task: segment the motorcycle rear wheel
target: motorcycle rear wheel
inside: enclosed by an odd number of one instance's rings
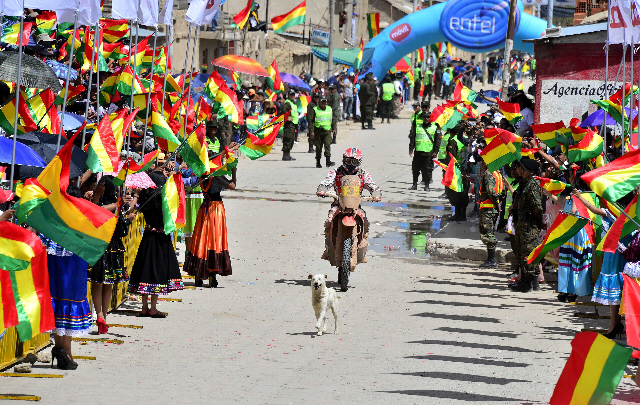
[[[340,279],[341,291],[346,292],[348,289],[348,285],[350,269],[351,258],[352,238],[345,238],[343,242],[343,255],[340,270],[339,268],[340,275]]]

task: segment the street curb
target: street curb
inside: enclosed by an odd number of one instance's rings
[[[450,244],[444,244],[433,240],[427,242],[426,252],[433,256],[437,256],[439,259],[460,260],[458,259],[479,262],[484,262],[487,258],[487,252],[485,248],[467,247],[461,247]],[[496,261],[499,263],[508,263],[514,259],[514,253],[509,249],[496,248]]]

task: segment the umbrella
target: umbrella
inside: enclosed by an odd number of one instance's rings
[[[24,54],[22,57],[22,67],[20,81],[20,85],[29,88],[45,89],[50,88],[55,93],[59,93],[62,89],[58,78],[49,65],[34,57]],[[0,52],[0,80],[15,82],[17,76],[19,51],[6,51]]]
[[[16,148],[15,165],[21,165],[41,167],[46,167],[46,161],[33,150],[26,145],[20,142],[16,142]],[[12,160],[13,140],[5,137],[0,137],[0,163],[11,164]]]
[[[295,88],[299,90],[304,90],[310,92],[313,90],[303,81],[297,76],[287,73],[281,73],[280,76],[282,81],[286,83],[291,87]]]
[[[51,67],[54,72],[58,78],[64,79],[66,80],[68,68],[68,65],[50,59],[45,61],[46,64]],[[77,79],[78,71],[71,69],[70,79],[73,80]]]
[[[192,78],[191,85],[192,93],[198,93],[202,92],[205,85],[210,75],[205,73],[200,73]],[[228,77],[224,75],[220,75],[225,81],[229,88],[232,88],[235,83]]]
[[[411,63],[410,58],[411,57],[405,56],[399,61],[395,64],[395,66],[390,69],[391,73],[402,72],[406,72],[410,70]]]
[[[492,98],[496,98],[500,97],[500,91],[492,90],[486,90],[482,93],[487,97]],[[477,97],[474,102],[475,103],[489,104],[491,103],[482,98],[481,97]]]
[[[16,137],[19,141],[27,146],[44,159],[44,162],[49,163],[56,155],[56,149],[58,134],[50,134],[39,132],[29,132]],[[70,172],[70,177],[77,177],[83,174],[87,158],[87,154],[75,145],[72,150]],[[21,168],[20,173],[20,178],[24,178],[25,174]],[[60,146],[65,144],[67,140],[62,138]],[[37,176],[29,176],[31,177],[38,177]]]
[[[64,121],[63,128],[65,131],[69,131],[74,130],[80,127],[85,121],[84,117],[79,115],[67,112],[66,111],[64,117],[65,115]]]
[[[237,72],[260,76],[269,77],[269,75],[265,69],[256,61],[250,58],[237,55],[225,55],[210,62],[214,65]]]
[[[602,125],[604,119],[606,119],[606,125],[615,125],[617,122],[608,114],[604,110],[600,109],[589,115],[580,125],[580,127],[585,128],[591,126],[595,126],[597,127]],[[630,109],[626,107],[625,109],[627,120],[631,113],[634,118],[637,114],[637,110],[630,111]]]
[[[151,180],[147,173],[143,172],[137,173],[128,173],[125,182],[125,187],[137,189],[155,188],[156,186],[153,180]],[[103,175],[111,175],[115,177],[119,176],[117,171],[113,173],[103,173],[98,175],[97,180],[99,181]],[[124,162],[120,161],[118,168],[118,172],[124,166]]]

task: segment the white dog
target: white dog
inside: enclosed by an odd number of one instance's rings
[[[309,274],[307,278],[311,279],[312,299],[312,304],[317,321],[315,327],[317,330],[317,335],[320,336],[326,331],[327,315],[328,310],[332,309],[335,325],[334,334],[338,334],[338,297],[333,289],[327,288],[326,283],[327,275],[318,274],[314,275]]]

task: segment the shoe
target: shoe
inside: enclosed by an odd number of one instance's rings
[[[60,348],[54,347],[52,350],[52,359],[51,368],[53,368],[53,363],[55,358],[57,364],[57,368],[63,370],[73,370],[77,369],[78,364],[69,358],[64,348]]]
[[[109,328],[106,322],[103,318],[97,318],[96,322],[98,329],[98,334],[102,334],[107,333]]]
[[[390,124],[390,120],[388,119],[387,118],[387,123]]]
[[[566,293],[559,293],[557,296],[558,301],[561,302],[566,302],[568,294]]]
[[[335,165],[335,163],[331,161],[330,162],[330,157],[326,157],[326,167],[331,167]]]
[[[313,146],[311,144],[309,147],[308,153],[315,153],[315,150]]]
[[[283,152],[283,155],[282,160],[285,161],[290,161],[295,160],[295,159],[291,157],[289,152]]]
[[[479,268],[484,269],[493,268],[493,269],[497,268],[497,264],[495,256],[495,248],[493,249],[487,249],[488,258],[485,262],[479,265]]]
[[[316,161],[316,168],[322,168],[322,166],[320,162],[320,158],[317,158]]]
[[[382,119],[381,124],[384,124],[384,119]]]
[[[218,282],[215,274],[209,276],[209,287],[212,288],[217,288],[218,284]]]
[[[417,183],[413,183],[413,185],[408,189],[411,190],[417,190]]]
[[[203,280],[201,279],[196,278],[195,281],[195,287],[201,287],[203,284]]]
[[[622,323],[617,323],[611,331],[605,334],[603,334],[603,336],[609,339],[616,339],[616,338],[620,339],[625,331]]]
[[[577,295],[575,294],[568,294],[567,297],[567,301],[571,303],[576,301],[577,297]]]
[[[425,185],[424,187],[424,191],[429,192],[430,190],[430,189],[429,185]]]
[[[533,288],[531,280],[522,278],[519,282],[518,282],[509,286],[512,291],[517,292],[521,292],[525,293],[530,292],[534,289]]]
[[[540,291],[540,284],[537,277],[535,277],[531,283],[533,292],[534,291]]]

